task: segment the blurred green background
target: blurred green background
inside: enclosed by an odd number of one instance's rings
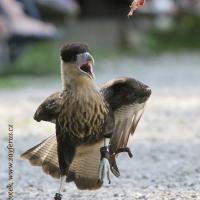
[[[26,76],[59,76],[59,50],[63,43],[78,41],[88,43],[95,58],[98,61],[117,58],[125,56],[130,57],[139,56],[154,56],[165,53],[199,52],[200,46],[200,7],[198,1],[186,1],[182,2],[179,0],[174,1],[164,0],[159,3],[158,1],[148,1],[143,9],[136,11],[131,18],[127,18],[127,15],[131,1],[126,0],[110,1],[69,1],[73,3],[66,6],[60,5],[54,1],[55,5],[40,3],[43,1],[29,1],[28,5],[23,0],[19,1],[12,0],[6,7],[3,0],[0,4],[0,28],[5,31],[0,32],[0,87],[14,87],[22,84],[25,82],[22,77]],[[3,20],[6,16],[12,23],[12,17],[7,7],[15,7],[16,2],[24,5],[21,11],[21,17],[17,23],[20,23],[20,19],[25,18],[24,30],[6,29],[6,24],[10,21]],[[44,28],[39,27],[34,28],[31,23],[30,18],[43,24]],[[48,32],[43,31],[49,22],[54,29]],[[25,28],[30,29],[29,25],[33,27],[33,33],[27,32]],[[28,16],[29,21],[25,21]],[[157,6],[162,3],[162,6]]]

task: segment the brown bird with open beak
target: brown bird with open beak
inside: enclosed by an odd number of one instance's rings
[[[41,166],[44,172],[55,178],[61,178],[59,190],[53,199],[60,200],[62,197],[61,193],[64,181],[68,182],[73,181],[79,189],[97,189],[101,187],[105,176],[110,180],[110,170],[116,176],[120,175],[115,159],[116,155],[121,152],[127,152],[131,158],[132,155],[127,145],[130,134],[133,134],[144,110],[145,104],[151,93],[150,88],[142,83],[132,78],[123,77],[112,80],[107,83],[100,88],[95,83],[93,70],[94,60],[86,44],[72,43],[63,46],[60,53],[61,61],[61,76],[63,87],[62,91],[50,95],[38,108],[33,118],[38,121],[46,121],[55,123],[56,129],[56,133],[45,140],[41,143],[22,154],[21,157],[29,160],[32,165]]]

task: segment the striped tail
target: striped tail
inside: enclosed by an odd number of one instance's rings
[[[56,135],[54,134],[39,144],[33,147],[22,154],[20,158],[29,160],[30,164],[34,166],[41,166],[43,170],[46,174],[50,175],[54,178],[60,178],[60,171],[58,161],[57,150],[57,146]]]
[[[102,182],[99,181],[99,176],[98,172],[100,163],[100,149],[103,145],[103,140],[91,145],[82,145],[77,147],[75,155],[73,160],[70,166],[67,178],[67,183],[73,181],[79,189],[85,190],[87,189],[92,190],[100,188],[102,186]],[[21,159],[26,159],[34,166],[41,166],[44,172],[54,178],[60,178],[60,173],[58,161],[57,150],[57,146],[56,135],[54,134],[39,144],[28,150],[21,155]]]

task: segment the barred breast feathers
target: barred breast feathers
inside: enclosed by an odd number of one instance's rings
[[[62,95],[63,97],[62,107],[61,112],[58,118],[58,123],[59,121],[60,126],[65,133],[69,134],[73,137],[81,139],[92,136],[98,137],[103,131],[103,127],[105,122],[105,118],[108,113],[108,108],[105,102],[103,96],[99,92],[97,87],[90,87],[86,84],[84,84],[79,87],[75,87],[71,88],[72,84],[68,90],[64,90]]]

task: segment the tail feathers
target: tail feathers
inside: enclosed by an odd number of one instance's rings
[[[84,190],[87,189],[91,190],[100,188],[102,186],[102,182],[100,181],[99,180],[99,176],[100,156],[100,148],[104,145],[103,140],[91,145],[82,145],[78,147],[77,147],[75,156],[71,165],[70,166],[69,173],[67,179],[68,182],[73,181],[75,182],[76,186],[80,189]]]
[[[66,182],[70,182],[72,181],[76,184],[77,188],[84,190],[89,189],[87,190],[97,189],[102,186],[102,182],[99,181],[99,173],[98,173],[100,162],[100,147],[103,146],[103,140],[91,145],[82,145],[77,147],[75,155],[73,160],[70,166]],[[39,144],[28,150],[21,155],[21,158],[26,159],[34,166],[41,166],[43,170],[46,174],[50,175],[54,178],[60,178],[60,173],[58,161],[57,150],[57,146],[56,135],[54,134]]]
[[[43,170],[46,174],[50,175],[54,178],[60,178],[60,171],[58,163],[57,150],[57,148],[56,135],[54,134],[39,144],[28,150],[21,155],[21,158],[29,160],[30,164],[34,166],[41,166]]]

